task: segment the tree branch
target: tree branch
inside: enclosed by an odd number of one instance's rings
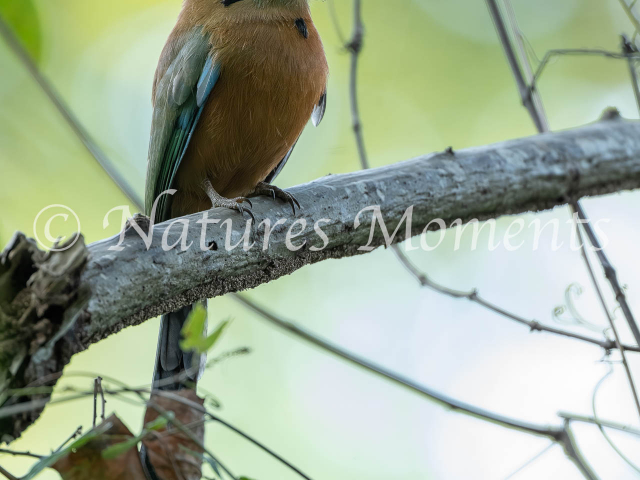
[[[349,98],[351,107],[352,127],[356,140],[360,162],[364,170],[370,168],[362,130],[358,98],[358,67],[361,50],[362,51],[364,39],[364,27],[362,21],[361,0],[354,0],[353,5],[353,21],[354,25],[351,40],[344,46],[351,52],[349,90],[350,92]]]
[[[0,35],[4,40],[9,48],[16,56],[49,100],[82,143],[88,152],[106,172],[113,181],[119,187],[133,204],[143,205],[140,196],[113,164],[72,112],[51,83],[39,69],[36,63],[31,57],[11,28],[0,14]]]
[[[0,474],[4,475],[8,480],[19,480],[18,477],[16,477],[6,470],[1,466],[0,467]]]
[[[640,347],[620,343],[614,340],[604,339],[599,339],[546,325],[536,320],[529,320],[521,316],[496,305],[480,296],[477,290],[464,291],[456,290],[443,286],[433,281],[424,273],[417,269],[413,263],[408,259],[406,255],[400,255],[402,251],[397,251],[399,260],[408,271],[414,276],[421,286],[426,287],[452,298],[462,299],[466,299],[493,312],[526,326],[533,332],[544,332],[575,339],[598,346],[609,352],[610,350],[617,349],[628,351],[640,352]]]
[[[167,232],[170,222],[155,226],[153,245],[148,250],[137,234],[130,230],[122,252],[109,251],[119,240],[115,237],[89,246],[90,260],[80,281],[90,286],[93,294],[87,309],[93,328],[85,332],[89,340],[123,324],[137,323],[196,301],[254,287],[293,272],[305,265],[329,258],[338,258],[364,253],[359,247],[366,246],[370,231],[369,224],[354,229],[358,211],[378,204],[389,229],[394,229],[409,206],[414,205],[411,234],[419,234],[432,219],[442,218],[447,224],[456,219],[484,219],[532,210],[542,210],[564,203],[565,198],[602,194],[640,186],[640,123],[609,121],[566,132],[522,139],[458,152],[453,158],[450,154],[436,154],[377,169],[328,177],[291,189],[305,207],[295,218],[305,220],[309,227],[293,243],[309,242],[295,253],[286,247],[287,228],[276,228],[270,238],[268,252],[262,252],[262,241],[247,253],[240,248],[225,252],[225,230],[208,227],[204,244],[221,246],[217,251],[202,251],[198,248],[202,235],[201,214],[189,215],[189,239],[195,244],[184,253],[162,251],[159,239]],[[290,218],[287,206],[274,207],[270,200],[262,199],[255,202],[254,211],[259,218]],[[325,250],[313,251],[310,246],[323,244],[310,226],[325,218],[329,220],[321,227],[330,240]],[[244,224],[233,211],[216,209],[209,218],[234,219],[244,231]],[[376,229],[373,245],[383,245],[383,234]],[[175,241],[181,228],[174,227],[167,237]],[[394,242],[406,239],[402,230]],[[236,230],[232,239],[237,242],[240,232]],[[258,229],[256,240],[265,240]]]
[[[513,70],[521,95],[525,90],[533,94],[533,101],[523,95],[522,99],[540,133],[545,133],[549,131],[548,122],[543,108],[542,101],[537,91],[530,88],[524,81],[523,75],[519,69],[517,60],[498,7],[495,0],[487,0],[491,14],[506,55]],[[578,199],[572,199],[570,205],[574,220],[577,214],[583,222],[583,227],[591,244],[596,250],[598,257],[633,334],[636,343],[640,348],[640,332],[630,309],[627,303],[625,295],[618,282],[616,271],[608,260]],[[617,330],[587,254],[580,231],[580,226],[576,220],[575,225],[576,232],[580,241],[580,250],[593,285],[605,314],[615,335],[616,345],[620,352],[635,403],[640,415],[640,404],[632,375],[627,362],[624,348],[621,344]],[[533,72],[525,52],[522,37],[514,11],[509,0],[505,1],[510,23],[520,49],[520,54],[529,82],[533,85],[534,79]],[[626,51],[623,36],[623,53],[634,53]],[[633,67],[633,60],[629,58],[629,65]],[[631,80],[636,80],[633,74]]]
[[[411,379],[387,369],[325,340],[313,333],[290,321],[280,318],[241,295],[234,295],[237,300],[273,325],[335,356],[353,364],[422,396],[442,407],[472,417],[510,429],[533,435],[546,437],[562,446],[567,456],[588,480],[599,480],[581,455],[570,427],[570,420],[565,420],[562,426],[551,426],[531,423],[509,417],[474,406],[443,394],[420,384]]]
[[[121,251],[113,251],[120,241],[118,236],[85,247],[80,240],[69,250],[47,254],[38,250],[35,243],[18,234],[1,256],[0,271],[0,404],[6,405],[20,401],[3,394],[7,387],[21,388],[35,380],[61,370],[73,354],[126,327],[197,301],[251,288],[291,273],[303,266],[331,258],[341,258],[363,253],[386,242],[379,226],[372,232],[369,250],[361,249],[370,242],[371,210],[358,216],[358,212],[377,205],[390,233],[397,228],[408,207],[413,206],[409,236],[419,234],[428,226],[438,228],[433,219],[442,219],[448,226],[454,220],[486,219],[533,210],[538,211],[564,203],[566,198],[603,194],[640,187],[640,123],[611,119],[570,131],[542,135],[459,151],[433,154],[381,168],[323,178],[291,189],[304,207],[293,219],[287,205],[274,203],[271,199],[256,199],[253,211],[259,219],[281,220],[265,243],[264,224],[253,229],[252,240],[257,243],[247,252],[241,246],[227,251],[225,220],[235,220],[236,229],[228,235],[231,245],[240,242],[246,223],[235,213],[222,208],[180,219],[188,224],[188,242],[194,242],[189,250],[163,250],[162,239],[170,246],[179,239],[184,225],[167,222],[153,227],[153,241],[148,249],[139,234],[131,226],[125,233]],[[29,418],[4,418],[0,433],[16,436],[37,417],[37,412]],[[306,242],[297,252],[286,246],[290,230],[299,232],[301,223],[291,229],[294,220],[308,225],[301,234],[287,243],[299,246]],[[326,248],[313,250],[324,243],[313,227],[319,224],[327,238]],[[408,236],[403,224],[391,243],[403,241]],[[196,223],[206,215],[221,222],[213,226]]]
[[[558,416],[571,422],[575,422],[586,423],[612,429],[631,434],[631,435],[640,436],[640,430],[624,424],[598,419],[592,417],[560,411]]]

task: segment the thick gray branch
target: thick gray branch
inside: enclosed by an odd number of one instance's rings
[[[153,229],[154,240],[149,249],[132,227],[127,231],[121,252],[110,250],[120,242],[118,236],[89,245],[84,256],[78,247],[69,252],[43,257],[21,236],[4,253],[0,273],[0,346],[15,345],[18,338],[22,346],[0,357],[0,391],[5,386],[21,387],[49,373],[60,371],[71,355],[87,348],[90,344],[124,328],[196,301],[258,286],[324,259],[345,257],[365,252],[358,249],[368,243],[371,227],[371,210],[361,215],[358,229],[355,221],[360,210],[378,205],[390,234],[396,228],[408,207],[413,206],[411,235],[419,234],[434,219],[440,218],[448,225],[454,220],[486,219],[519,212],[544,210],[582,196],[603,194],[640,187],[640,124],[614,119],[564,132],[543,135],[454,152],[437,153],[377,169],[327,177],[290,189],[304,207],[292,218],[290,206],[265,198],[255,200],[253,211],[259,221],[269,218],[272,225],[281,218],[287,221],[275,227],[263,252],[264,226],[255,229],[252,240],[257,244],[247,252],[241,247],[226,251],[224,220],[232,220],[235,228],[230,242],[235,245],[243,235],[246,223],[237,213],[219,209],[208,212],[209,219],[219,219],[221,223],[207,226],[204,238],[205,251],[200,248],[203,227],[201,214],[187,217],[189,249],[164,251],[161,240],[166,233],[169,245],[179,240],[183,225],[160,224]],[[305,221],[308,227],[291,242],[304,247],[292,252],[285,240],[295,221]],[[325,249],[313,250],[324,243],[312,227],[322,219],[321,228],[329,239]],[[19,428],[0,427],[0,433],[17,434],[32,420],[27,418]],[[37,295],[37,306],[24,314],[29,295]],[[386,243],[378,226],[372,242],[376,246]],[[26,281],[35,269],[41,277],[35,285]],[[46,265],[54,261],[59,276],[52,275]],[[404,224],[393,242],[406,238]],[[60,284],[60,270],[72,277]],[[14,294],[7,295],[6,282],[11,283]],[[52,344],[52,337],[63,338]],[[56,291],[56,298],[46,296]]]
[[[258,228],[255,235],[256,245],[247,253],[241,247],[225,251],[225,229],[217,225],[208,226],[205,245],[217,245],[217,250],[201,251],[199,247],[203,225],[196,223],[203,215],[189,216],[189,239],[195,243],[188,251],[162,251],[160,240],[169,223],[155,226],[154,243],[148,251],[136,232],[131,231],[121,253],[108,251],[119,239],[113,238],[91,245],[89,262],[81,282],[90,286],[93,293],[88,309],[92,319],[83,330],[83,337],[92,340],[116,329],[170,311],[199,299],[252,288],[290,273],[305,265],[329,258],[339,258],[361,253],[358,249],[368,243],[372,212],[361,215],[362,225],[356,229],[353,224],[359,211],[378,204],[389,231],[393,232],[408,207],[413,205],[412,235],[420,233],[430,221],[440,218],[447,224],[454,220],[486,219],[519,212],[544,210],[582,196],[603,194],[640,187],[640,123],[607,121],[571,131],[543,135],[450,153],[434,154],[373,170],[326,177],[290,190],[304,207],[293,219],[288,206],[274,207],[274,202],[266,199],[256,201],[254,211],[258,220],[269,218],[273,225],[279,218],[288,220],[273,231],[267,252],[262,251],[264,229]],[[303,219],[308,223],[304,234],[292,240],[294,245],[307,244],[295,253],[285,245],[285,237],[295,219]],[[246,223],[235,213],[218,209],[209,213],[210,218],[233,219],[235,233],[232,244],[238,243]],[[323,217],[329,220],[321,225],[330,242],[322,251],[311,251],[310,246],[322,246],[322,241],[312,228]],[[380,228],[376,227],[374,245],[385,244]],[[181,225],[172,227],[171,244],[179,236]],[[403,225],[396,240],[404,239]]]

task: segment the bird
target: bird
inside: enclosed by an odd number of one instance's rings
[[[184,0],[178,19],[162,51],[154,78],[152,96],[153,110],[145,194],[145,213],[156,223],[218,207],[225,207],[252,216],[250,196],[267,195],[288,202],[293,210],[300,205],[295,197],[272,184],[289,159],[302,132],[309,120],[317,126],[323,118],[327,102],[328,66],[321,38],[312,20],[308,0]],[[161,316],[153,388],[165,390],[181,390],[196,383],[202,372],[203,357],[193,352],[183,352],[180,347],[181,331],[195,305]],[[162,193],[174,189],[174,195]]]

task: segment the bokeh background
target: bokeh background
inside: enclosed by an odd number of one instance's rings
[[[318,480],[503,479],[548,445],[546,440],[511,431],[447,411],[277,331],[227,297],[209,302],[211,324],[230,317],[234,320],[212,355],[247,345],[253,353],[224,362],[207,372],[201,385],[222,401],[221,417],[252,434]],[[446,394],[496,412],[542,424],[558,424],[558,410],[590,415],[593,387],[607,371],[600,348],[536,333],[470,304],[418,288],[389,251],[379,250],[369,255],[313,265],[248,293],[253,299],[337,343]],[[373,166],[385,165],[447,147],[462,148],[533,134],[534,128],[522,107],[483,0],[364,0],[366,39],[359,79],[365,137]],[[0,0],[0,13],[13,25],[41,69],[103,150],[142,195],[151,117],[150,91],[157,58],[180,9],[180,0]],[[16,229],[32,234],[35,215],[48,204],[66,204],[78,214],[88,242],[119,232],[117,217],[103,229],[104,213],[128,201],[88,153],[5,43],[0,41],[0,243],[5,244]],[[524,246],[515,252],[489,250],[485,233],[474,252],[469,232],[463,236],[461,250],[454,251],[454,230],[435,251],[412,251],[409,256],[436,280],[456,289],[478,288],[485,297],[524,316],[552,323],[552,310],[563,303],[566,288],[575,282],[585,289],[575,303],[586,318],[605,329],[605,322],[578,252],[568,248],[571,229],[567,207],[523,216],[526,221],[560,219],[563,247],[553,252],[551,230],[544,231],[539,250],[532,249],[532,229],[523,232]],[[313,1],[311,9],[323,38],[331,70],[327,115],[320,128],[307,130],[277,184],[284,187],[359,168],[350,122],[347,88],[348,60],[332,25],[328,2]],[[594,121],[606,106],[616,106],[626,118],[638,118],[625,61],[567,56],[550,64],[540,84],[552,129],[563,129]],[[596,47],[620,51],[619,33],[634,31],[617,0],[512,0],[522,28],[539,56],[551,48]],[[158,319],[117,334],[74,357],[57,391],[67,385],[90,389],[93,380],[69,375],[79,371],[112,376],[133,385],[148,384],[153,370]],[[632,309],[640,315],[639,193],[628,192],[584,201],[591,218],[607,220],[601,225],[609,241],[607,250],[627,288]],[[50,406],[13,447],[46,454],[80,425],[91,427],[92,400]],[[296,477],[261,451],[214,424],[207,430],[207,445],[237,473],[261,480],[284,480]],[[579,446],[602,479],[632,479],[639,475],[615,455],[594,426],[575,425]],[[601,417],[638,426],[638,421],[620,364],[597,397]],[[582,479],[557,445],[513,479]],[[108,410],[117,412],[133,430],[141,426],[143,409],[109,398]],[[640,464],[640,441],[614,432],[612,437],[629,458]],[[351,1],[336,0],[337,17],[347,34],[351,25]],[[30,460],[0,456],[1,465],[19,475],[28,471]],[[498,220],[498,235],[504,232],[512,217]],[[640,372],[638,355],[631,357],[633,371]],[[631,340],[623,321],[617,320],[626,340]],[[41,479],[57,478],[55,473],[43,473]]]

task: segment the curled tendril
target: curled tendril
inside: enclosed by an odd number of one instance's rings
[[[576,306],[576,301],[584,292],[582,286],[577,283],[571,283],[565,290],[565,304],[554,308],[553,313],[553,317],[556,322],[565,325],[581,326],[593,331],[602,332],[608,338],[606,333],[608,329],[587,320],[581,314]]]

